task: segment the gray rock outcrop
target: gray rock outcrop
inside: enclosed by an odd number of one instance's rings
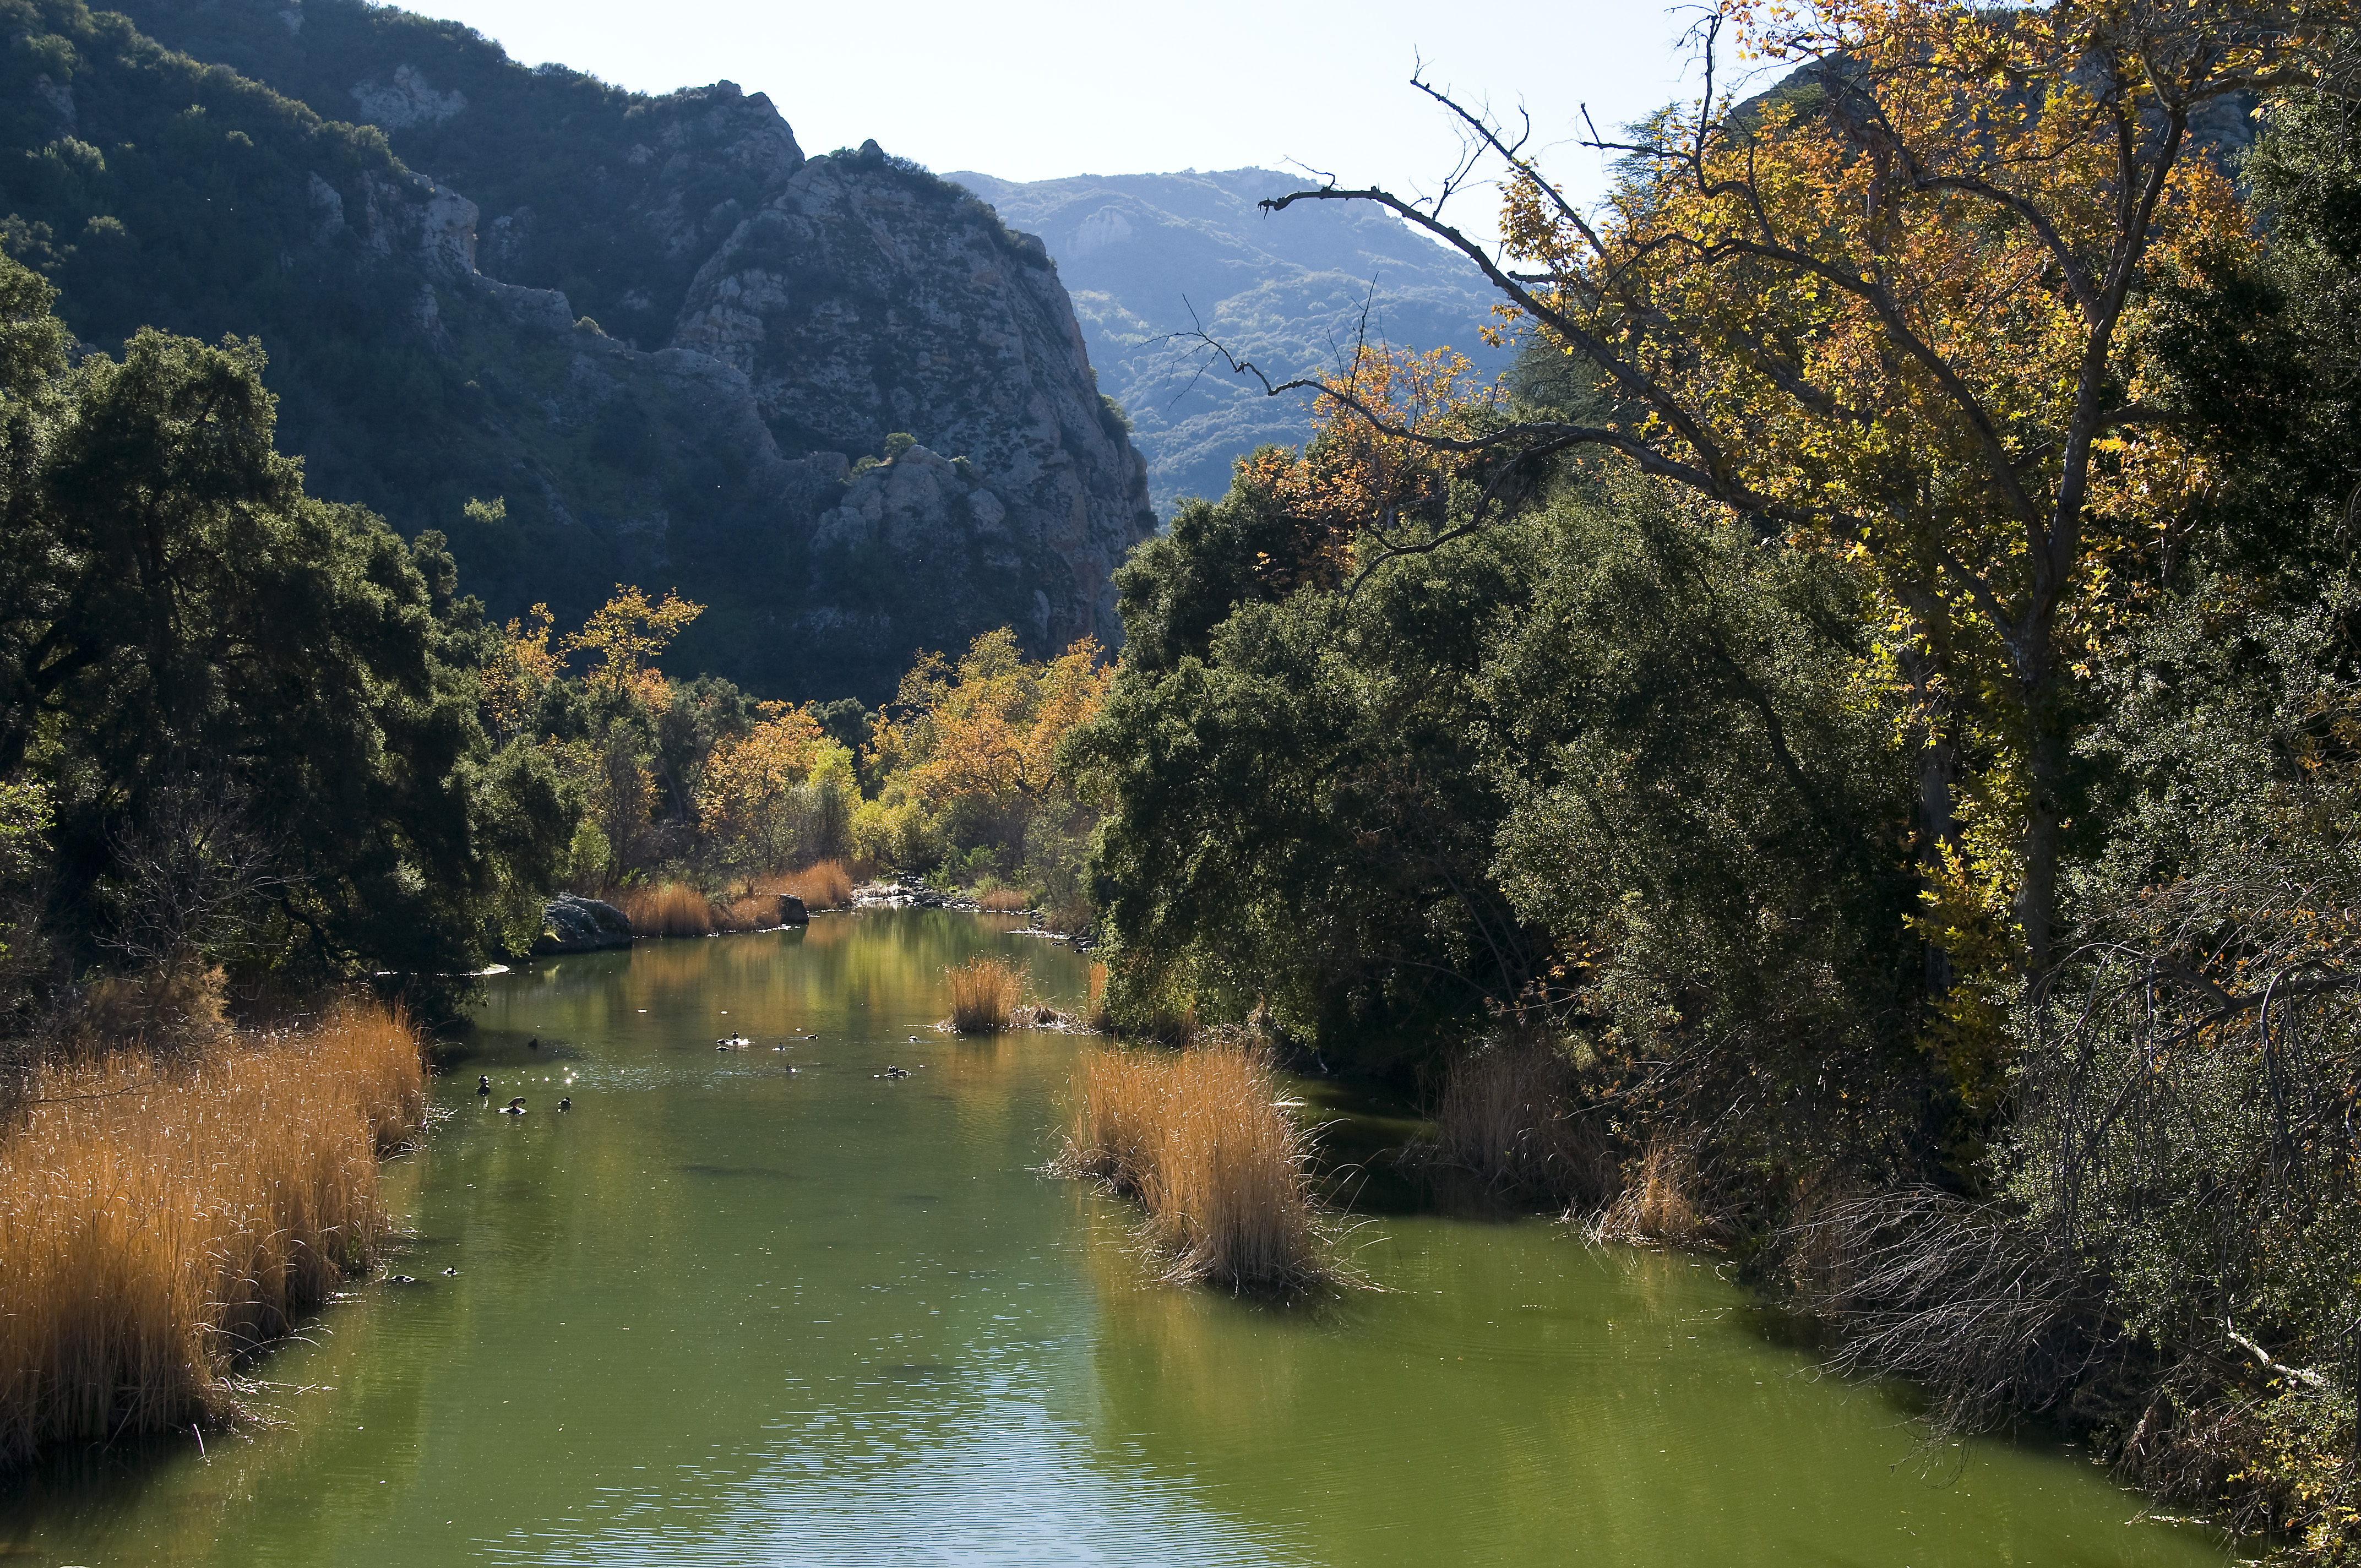
[[[960,188],[889,159],[871,142],[856,154],[809,159],[707,260],[689,289],[672,343],[719,358],[746,373],[758,409],[787,451],[873,454],[897,431],[919,441],[884,473],[859,476],[812,529],[808,559],[813,588],[882,567],[939,608],[976,600],[962,619],[976,630],[1012,622],[1042,650],[1090,634],[1110,642],[1117,635],[1110,576],[1129,548],[1154,530],[1144,463],[1101,402],[1073,308],[1045,250]],[[820,591],[805,629],[837,630],[847,615],[880,606],[845,604]]]
[[[406,533],[443,530],[467,584],[499,620],[545,600],[563,624],[578,623],[620,582],[678,591],[709,608],[675,647],[667,666],[724,674],[768,696],[884,699],[916,652],[959,650],[979,632],[1012,624],[1036,656],[1088,635],[1116,641],[1111,572],[1156,527],[1142,461],[1100,398],[1075,313],[1045,248],[967,192],[876,147],[808,159],[770,100],[727,82],[654,97],[627,93],[555,65],[526,69],[470,30],[353,0],[313,0],[290,28],[278,0],[126,0],[127,15],[165,45],[228,66],[338,122],[366,115],[386,135],[374,155],[300,162],[287,203],[299,241],[276,261],[345,311],[229,323],[274,339],[272,376],[284,380],[280,431],[318,494],[369,504]],[[362,352],[318,323],[361,317]],[[161,277],[121,289],[126,301],[174,287]],[[287,146],[309,147],[299,118],[285,115]]]
[[[536,957],[593,951],[629,947],[633,939],[630,922],[620,910],[604,902],[571,894],[559,894],[545,905],[544,930],[531,949]]]

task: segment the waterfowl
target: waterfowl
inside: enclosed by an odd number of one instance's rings
[[[510,1115],[522,1115],[526,1113],[522,1097],[519,1096],[512,1099],[507,1106],[501,1108],[500,1113]]]
[[[489,1096],[492,1091],[488,1075],[480,1075],[477,1091],[479,1096]]]
[[[538,1050],[540,1043],[536,1035],[528,1040],[528,1048],[532,1050]]]
[[[889,1065],[883,1072],[873,1076],[883,1079],[903,1079],[911,1076],[910,1070],[895,1065]]]
[[[563,1097],[559,1102],[556,1108],[561,1113],[570,1111],[570,1097]]]
[[[717,1049],[746,1049],[752,1044],[751,1039],[741,1035],[735,1035],[717,1040]]]

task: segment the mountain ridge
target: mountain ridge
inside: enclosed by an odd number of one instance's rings
[[[884,696],[911,655],[1009,623],[1038,654],[1083,634],[1115,641],[1111,570],[1153,526],[1140,459],[1100,406],[1078,326],[1045,251],[961,191],[875,148],[807,159],[770,101],[726,82],[650,99],[555,67],[523,69],[470,30],[347,0],[149,0],[109,15],[64,0],[0,0],[14,39],[0,55],[0,243],[57,280],[76,333],[104,345],[148,323],[196,335],[258,334],[269,354],[284,446],[303,455],[314,492],[371,505],[406,533],[443,529],[470,587],[501,616],[544,598],[568,621],[588,613],[619,580],[678,589],[708,604],[677,656],[776,696]],[[243,72],[239,64],[295,81],[318,104]],[[335,116],[366,111],[394,124],[359,126]]]
[[[1513,355],[1481,339],[1497,297],[1469,264],[1380,209],[1362,203],[1308,203],[1277,215],[1260,211],[1259,200],[1304,187],[1304,175],[1252,169],[1011,181],[967,170],[945,175],[991,202],[1003,219],[1041,236],[1068,285],[1104,389],[1122,401],[1148,462],[1151,492],[1161,515],[1190,493],[1216,498],[1227,489],[1233,461],[1263,443],[1300,444],[1311,432],[1308,397],[1267,398],[1258,386],[1231,376],[1191,334],[1202,332],[1279,379],[1335,365],[1361,336],[1419,348],[1455,347],[1488,377],[1507,370]]]

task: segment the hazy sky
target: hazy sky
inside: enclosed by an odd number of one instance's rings
[[[1583,103],[1605,128],[1698,89],[1678,41],[1696,8],[1665,9],[1660,0],[1499,0],[1463,8],[1429,0],[1193,0],[1189,5],[949,4],[928,0],[815,5],[720,0],[406,0],[407,8],[467,22],[527,64],[555,60],[631,89],[656,92],[726,78],[774,100],[808,152],[869,139],[939,170],[970,169],[1012,180],[1300,163],[1350,182],[1429,191],[1451,166],[1457,143],[1441,113],[1405,84],[1422,57],[1433,81],[1504,112],[1528,106],[1559,181],[1586,195],[1602,184],[1602,159],[1574,146]],[[1493,203],[1484,198],[1459,218],[1488,228]]]

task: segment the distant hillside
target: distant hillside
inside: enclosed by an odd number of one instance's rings
[[[1478,334],[1496,298],[1470,265],[1376,207],[1356,203],[1311,203],[1266,216],[1257,202],[1305,185],[1305,176],[1249,168],[1224,172],[1078,177],[1022,184],[964,170],[948,176],[992,203],[1004,220],[1041,236],[1073,301],[1102,388],[1128,411],[1159,514],[1183,495],[1218,496],[1227,489],[1232,460],[1263,442],[1300,443],[1310,429],[1303,400],[1268,399],[1167,337],[1201,322],[1205,331],[1279,378],[1328,365],[1354,342],[1365,303],[1371,304],[1370,334],[1420,349],[1455,346],[1490,374],[1506,368],[1510,355],[1486,346]]]
[[[978,630],[1010,623],[1037,654],[1085,632],[1115,639],[1110,572],[1153,525],[1142,462],[1096,394],[1073,313],[1045,252],[963,191],[875,148],[807,159],[771,103],[727,82],[659,97],[624,93],[561,67],[523,68],[468,28],[353,0],[138,0],[95,14],[75,0],[0,0],[0,245],[60,283],[63,314],[84,342],[110,351],[138,325],[260,337],[281,402],[280,444],[303,455],[314,492],[371,505],[404,532],[446,531],[468,587],[505,616],[541,599],[573,622],[623,580],[708,602],[676,656],[776,696],[884,696],[914,650],[958,648]]]

